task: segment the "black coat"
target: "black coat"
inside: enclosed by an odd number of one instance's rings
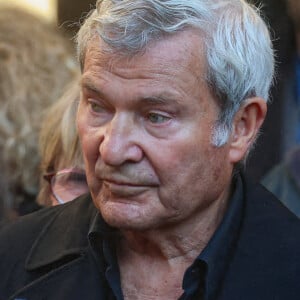
[[[0,234],[0,299],[53,300],[109,300],[106,295],[107,287],[104,277],[104,268],[95,263],[87,237],[90,224],[97,212],[90,198],[85,196],[65,205],[41,210],[31,215],[24,217],[15,224],[3,230]],[[243,220],[239,236],[224,279],[218,299],[223,300],[274,300],[278,299],[287,300],[300,299],[300,221],[276,200],[273,196],[260,186],[245,186],[245,205],[243,213]]]

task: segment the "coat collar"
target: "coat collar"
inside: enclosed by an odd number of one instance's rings
[[[292,178],[298,189],[300,189],[300,172],[299,174],[300,166],[300,147],[297,147],[294,149],[288,154],[285,164],[289,174]]]
[[[51,209],[52,217],[48,219],[40,233],[37,237],[30,251],[25,264],[25,268],[30,271],[41,268],[54,263],[56,265],[73,259],[83,254],[88,246],[88,232],[93,220],[97,214],[97,210],[94,206],[90,195],[86,195],[64,205],[54,207]]]
[[[51,214],[51,218],[45,217],[47,221],[35,241],[26,259],[25,268],[30,271],[45,267],[51,264],[55,263],[56,266],[80,256],[85,253],[89,245],[88,234],[101,231],[102,235],[111,233],[111,229],[102,225],[103,221],[99,222],[99,214],[93,203],[91,197],[86,195],[64,205],[54,207],[46,211]],[[261,252],[263,256],[262,261],[266,252],[260,249],[269,249],[275,256],[276,250],[274,246],[278,240],[286,240],[295,238],[286,236],[286,230],[291,227],[291,223],[298,223],[297,228],[299,228],[299,223],[296,217],[292,214],[277,200],[269,193],[261,187],[245,184],[246,205],[239,237],[239,246],[248,257],[253,257],[257,258]],[[255,241],[261,241],[256,244]]]

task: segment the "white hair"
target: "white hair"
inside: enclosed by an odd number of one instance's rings
[[[86,49],[90,40],[97,34],[102,38],[110,49],[124,53],[128,55],[133,55],[143,51],[150,42],[189,28],[196,28],[204,37],[206,58],[208,67],[206,77],[207,83],[218,101],[220,108],[220,114],[215,126],[212,141],[215,146],[221,146],[226,143],[231,132],[233,117],[247,98],[257,96],[269,101],[269,89],[273,79],[274,67],[274,58],[271,39],[266,25],[259,14],[258,9],[242,0],[118,0],[97,0],[96,8],[89,16],[78,33],[77,39],[78,45],[78,54],[81,66],[83,66]]]

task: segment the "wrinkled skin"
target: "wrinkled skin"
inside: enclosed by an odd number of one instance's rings
[[[215,213],[226,202],[230,189],[231,176],[234,162],[230,157],[230,144],[219,148],[212,145],[211,140],[214,125],[218,115],[219,109],[204,79],[206,68],[201,46],[201,37],[191,30],[165,39],[150,46],[144,54],[129,59],[100,50],[102,41],[96,38],[91,42],[87,50],[82,78],[82,96],[78,113],[78,129],[81,140],[86,167],[87,177],[94,202],[108,223],[121,229],[140,230],[150,230],[155,228],[174,227],[190,228],[211,211]]]

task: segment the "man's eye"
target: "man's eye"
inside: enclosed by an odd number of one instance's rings
[[[92,111],[98,113],[103,112],[103,107],[95,102],[91,101],[90,100],[89,104]]]
[[[170,117],[160,114],[156,113],[149,113],[148,116],[149,121],[156,124],[167,122],[169,119],[170,121]]]

